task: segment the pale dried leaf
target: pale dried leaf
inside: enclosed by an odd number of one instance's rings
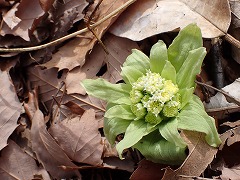
[[[14,141],[9,140],[9,145],[5,148],[2,150],[0,160],[0,179],[5,180],[14,180],[18,179],[25,180],[29,180],[34,178],[34,175],[40,175],[42,176],[44,180],[50,180],[50,178],[46,170],[41,168],[37,166],[36,161],[31,157],[25,153],[23,151]]]
[[[224,146],[225,145],[230,146],[235,143],[240,141],[240,128],[239,126],[235,128],[233,128],[227,131],[220,135],[220,137],[222,141],[221,147],[220,145],[219,149],[222,150]]]
[[[30,41],[29,32],[30,29],[32,29],[34,21],[44,15],[45,12],[44,11],[42,8],[40,3],[39,0],[22,0],[16,8],[15,6],[12,8],[16,9],[17,7],[17,9],[13,16],[9,19],[7,15],[6,21],[7,19],[7,23],[3,23],[0,33],[3,37],[4,36],[7,34],[11,34],[16,36],[20,36],[22,38],[27,41]],[[12,19],[18,19],[16,23],[14,24],[11,23]]]
[[[16,26],[21,22],[21,19],[16,16],[15,15],[15,14],[18,9],[19,3],[16,3],[3,17],[4,22],[7,24],[10,29],[12,29]]]
[[[20,102],[19,101],[9,75],[5,70],[4,72],[0,71],[0,121],[0,150],[4,148],[7,144],[7,140],[9,137],[13,132],[17,126],[18,126],[17,121],[20,115],[22,107]]]
[[[216,95],[210,98],[210,102],[209,103],[205,103],[205,107],[207,111],[209,111],[213,109],[227,108],[231,108],[238,107],[236,104],[228,102],[226,98],[222,93],[218,92]],[[235,98],[235,99],[240,101],[240,77],[233,82],[233,83],[228,85],[223,88],[222,89],[222,90],[230,95]]]
[[[76,167],[76,165],[71,162],[71,161],[61,148],[55,141],[46,129],[42,112],[39,110],[37,110],[34,115],[32,121],[31,134],[32,144],[32,148],[36,155],[38,160],[43,166],[50,174],[53,178],[59,179],[64,178],[71,178],[76,175],[80,177],[80,175],[78,171],[64,171],[61,167],[61,166],[65,166]]]
[[[116,22],[110,29],[110,32],[118,36],[125,37],[137,41],[144,39],[151,36],[165,32],[172,31],[179,27],[182,28],[189,24],[194,22],[198,24],[202,31],[203,37],[207,38],[211,38],[220,36],[224,35],[227,31],[230,24],[231,18],[231,14],[228,0],[212,0],[210,4],[208,0],[198,0],[194,1],[188,0],[177,0],[173,1],[165,0],[139,0],[135,3],[122,14]]]
[[[79,37],[78,37],[68,43],[59,49],[59,51],[53,55],[52,59],[48,62],[42,65],[43,66],[49,68],[55,67],[59,69],[59,70],[63,69],[67,69],[71,70],[76,67],[78,66],[82,66],[85,62],[85,57],[87,54],[93,47],[97,40],[91,32],[87,32],[80,35],[84,37],[85,38]],[[97,21],[101,19],[107,15],[112,12],[120,6],[124,4],[128,0],[104,0],[101,4],[98,9],[99,9],[98,13],[95,18],[94,16],[94,21]],[[117,16],[113,16],[113,17],[104,22],[97,27],[93,29],[98,37],[99,38],[101,38],[108,28],[115,20]],[[118,16],[121,13],[119,12]]]
[[[163,178],[163,180],[175,180],[184,179],[186,178],[181,178],[180,175],[191,176],[195,176],[197,177],[201,175],[201,174],[207,167],[212,161],[217,152],[217,148],[214,148],[207,144],[206,140],[205,139],[205,134],[197,132],[185,131],[183,131],[182,135],[185,141],[188,145],[189,150],[189,154],[186,159],[180,167],[176,170],[174,171],[170,169],[172,168],[167,168],[167,169]]]
[[[95,115],[94,110],[90,109],[85,112],[81,118],[79,116],[69,120],[67,119],[57,124],[53,124],[49,130],[52,136],[56,139],[58,143],[63,149],[68,156],[74,161],[81,163],[85,163],[93,165],[101,165],[102,161],[101,157],[103,152],[103,145],[101,142],[101,136],[98,130],[98,123],[95,119]]]
[[[229,168],[225,167],[222,168],[222,175],[220,175],[221,179],[224,180],[230,180],[228,179],[233,180],[238,180],[240,176],[240,169],[239,165]]]

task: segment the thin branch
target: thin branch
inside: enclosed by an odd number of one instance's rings
[[[31,47],[19,48],[0,48],[0,52],[22,52],[33,51],[43,49],[47,47],[55,45],[72,38],[77,36],[78,35],[88,31],[90,30],[87,28],[85,28],[65,36],[61,38],[55,40],[51,42],[41,45]],[[96,27],[104,22],[110,18],[115,16],[116,15],[121,11],[123,10],[136,1],[137,0],[130,0],[112,12],[107,15],[97,22],[92,25],[90,25],[91,29],[92,29]]]
[[[224,95],[228,101],[236,104],[239,106],[240,106],[240,101],[235,98],[228,93],[222,90],[216,88],[210,85],[197,81],[195,81],[197,84],[210,88],[217,91],[218,92],[222,93]]]

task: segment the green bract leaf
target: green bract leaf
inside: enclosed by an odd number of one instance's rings
[[[146,73],[146,69],[142,69],[142,66],[136,65],[132,66],[126,66],[122,67],[122,70],[121,75],[123,78],[125,82],[125,83],[129,83],[131,84],[136,81],[137,81],[138,78],[142,76],[142,75]]]
[[[193,97],[194,87],[190,87],[192,88],[188,88],[180,89],[179,92],[181,99],[181,108],[179,109],[182,109],[191,99]]]
[[[177,117],[178,119],[178,128],[181,129],[201,132],[206,134],[205,138],[208,144],[214,147],[218,147],[221,143],[221,141],[219,137],[216,129],[214,120],[212,117],[208,116],[204,109],[204,108],[201,101],[198,97],[194,95],[190,102],[185,106]]]
[[[182,148],[185,148],[187,144],[184,141],[181,137],[178,131],[178,122],[177,118],[173,118],[169,120],[166,121],[168,122],[164,122],[160,124],[159,129],[161,135],[168,141]]]
[[[150,68],[150,64],[149,59],[144,53],[136,49],[133,49],[132,52],[133,53],[129,55],[126,60],[123,64],[123,67],[128,66],[132,66],[137,65],[142,67],[142,69],[146,69],[145,70]]]
[[[119,104],[131,104],[131,102],[129,98],[129,93],[131,89],[131,86],[127,84],[112,84],[107,81],[103,79],[99,78],[100,79],[92,80],[87,79],[82,81],[81,84],[86,90],[86,92],[90,95],[94,96],[105,101],[114,103]]]
[[[205,48],[201,47],[200,48],[190,51],[188,56],[186,60],[185,60],[177,74],[177,83],[179,88],[187,88],[194,87],[195,85],[194,80],[195,82],[196,76],[196,75],[200,73],[201,69],[202,62],[206,54],[206,52]]]
[[[162,74],[161,73],[162,71],[166,62],[168,59],[167,48],[164,42],[160,40],[160,41],[153,45],[150,51],[150,70],[153,72]]]
[[[106,111],[105,116],[107,118],[118,118],[132,120],[137,117],[132,113],[131,108],[129,105],[116,105],[110,108]]]
[[[166,61],[166,62],[161,73],[161,76],[166,79],[169,80],[171,80],[175,85],[176,81],[176,71],[173,65],[168,61]]]
[[[138,149],[141,153],[147,159],[156,163],[161,163],[165,164],[178,165],[182,163],[186,157],[186,153],[185,152],[186,148],[181,148],[177,146],[173,143],[166,141],[156,130],[148,135],[142,138],[138,143],[133,146]]]
[[[153,124],[153,128],[149,128],[149,127],[146,122],[142,120],[137,120],[139,121],[133,121],[131,122],[126,130],[123,140],[120,141],[116,146],[116,148],[119,154],[120,158],[122,158],[122,154],[123,150],[132,146],[138,142],[142,137],[148,134],[156,129],[156,128]]]
[[[115,142],[116,136],[122,133],[124,133],[131,122],[132,121],[122,119],[120,118],[115,118],[107,119],[109,118],[104,118],[104,133],[106,137],[110,143],[111,144],[113,145]]]
[[[200,28],[195,24],[190,24],[181,30],[177,36],[173,41],[171,45],[169,46],[168,51],[168,59],[172,64],[175,67],[177,74],[188,55],[189,51],[202,47],[202,38]]]

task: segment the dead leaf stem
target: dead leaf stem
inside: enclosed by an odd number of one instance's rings
[[[89,31],[89,27],[85,28],[70,34],[60,38],[48,43],[36,46],[21,48],[0,48],[0,52],[22,52],[33,51],[43,49],[47,47],[55,45],[72,38],[77,36],[78,35],[83,33]],[[115,10],[104,17],[103,18],[92,25],[90,25],[91,30],[92,29],[96,27],[104,22],[110,18],[114,16],[118,13],[123,10],[136,1],[137,0],[130,0]]]

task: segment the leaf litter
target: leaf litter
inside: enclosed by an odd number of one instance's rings
[[[168,166],[145,161],[139,151],[131,149],[125,151],[126,160],[119,160],[115,147],[111,146],[104,136],[102,129],[103,125],[103,117],[106,106],[105,102],[87,95],[85,91],[81,86],[80,81],[87,78],[93,79],[101,77],[113,83],[117,83],[122,81],[120,74],[122,65],[132,49],[140,49],[148,54],[151,46],[160,38],[166,42],[171,42],[179,28],[183,28],[191,22],[197,23],[201,28],[205,44],[209,43],[207,38],[222,37],[223,57],[231,61],[239,62],[237,45],[239,41],[232,42],[227,38],[231,35],[237,39],[239,32],[239,5],[238,1],[197,1],[193,3],[185,0],[173,1],[137,1],[131,0],[111,1],[107,0],[83,1],[70,0],[66,1],[23,1],[0,1],[2,16],[0,36],[2,48],[21,47],[17,53],[1,53],[0,96],[1,118],[0,147],[1,152],[0,163],[1,179],[9,179],[13,176],[17,179],[59,179],[64,178],[89,179],[130,179],[165,179],[191,179],[204,177],[209,178],[236,179],[240,178],[239,167],[240,161],[238,157],[239,141],[239,106],[228,102],[221,93],[211,94],[210,102],[211,106],[206,102],[206,111],[215,116],[222,143],[219,150],[209,147],[203,139],[203,135],[189,132],[184,132],[183,136],[188,145],[188,157],[181,166]],[[74,38],[45,48],[45,49],[27,52],[20,51],[22,47],[29,47],[44,44],[65,36],[99,21],[124,4],[135,3],[128,8],[123,8],[105,22],[91,29],[95,34],[88,30]],[[231,84],[222,89],[238,100],[238,79],[233,83],[230,77],[225,77],[225,84]],[[211,84],[213,79],[210,75],[210,70],[203,66],[203,70],[207,75],[206,83]],[[200,87],[201,91],[209,93],[209,88]],[[121,140],[121,133],[115,141]],[[237,71],[229,66],[229,71]],[[229,43],[232,47],[232,51],[229,51]],[[239,64],[234,65],[240,68]],[[205,61],[206,65],[210,62]]]

